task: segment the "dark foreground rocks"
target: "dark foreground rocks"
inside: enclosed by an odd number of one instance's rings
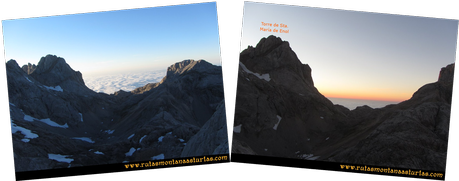
[[[443,171],[445,170],[449,128],[450,119],[454,64],[447,65],[448,72],[442,71],[437,82],[425,85],[413,94],[412,98],[396,105],[385,107],[374,121],[380,123],[368,136],[361,140],[354,146],[345,149],[335,153],[330,159],[342,162],[363,164],[380,165],[396,167]],[[363,117],[362,121],[368,120]]]

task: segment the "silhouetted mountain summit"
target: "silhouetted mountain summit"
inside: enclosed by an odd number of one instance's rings
[[[166,76],[171,77],[173,76],[182,74],[186,72],[193,71],[204,73],[212,72],[216,71],[212,68],[214,66],[208,62],[204,60],[200,60],[196,61],[189,59],[190,60],[185,60],[181,62],[178,62],[168,67]]]
[[[85,85],[83,80],[82,75],[79,71],[75,71],[67,64],[63,58],[52,55],[48,55],[41,58],[36,68],[30,75],[43,84],[49,86],[55,86],[63,84],[67,84],[67,81],[72,81],[79,84],[83,86]]]
[[[285,79],[289,78],[293,78],[297,81],[302,82],[303,88],[308,89],[313,89],[314,84],[311,75],[311,68],[305,63],[304,66],[290,47],[288,41],[283,41],[279,38],[272,35],[266,38],[262,38],[255,48],[249,47],[245,50],[241,52],[240,61],[246,68],[254,72],[261,74],[269,73],[271,79],[280,83],[294,83]],[[294,88],[295,86],[288,84],[283,86]]]
[[[13,60],[7,62],[7,72],[8,88],[13,135],[13,144],[15,156],[15,166],[17,172],[25,171],[127,162],[184,157],[203,155],[228,153],[228,147],[226,129],[226,121],[221,67],[213,65],[203,60],[198,61],[186,60],[175,64],[171,66],[167,76],[160,83],[151,83],[130,92],[120,91],[110,95],[94,92],[85,86],[81,73],[72,69],[63,58],[51,55],[41,58],[36,68],[30,75]],[[52,159],[57,157],[62,159]]]
[[[441,69],[438,82],[426,84],[413,94],[412,98],[401,103],[377,109],[366,106],[360,106],[352,111],[340,105],[335,105],[321,94],[314,86],[309,65],[300,62],[288,43],[274,36],[261,39],[255,48],[250,46],[240,54],[232,153],[260,155],[348,163],[430,170],[444,171],[446,163],[446,155],[451,106],[452,87],[454,71],[454,63]]]
[[[311,153],[315,148],[324,144],[324,140],[334,137],[342,136],[341,128],[344,122],[341,118],[346,116],[340,108],[335,106],[315,88],[311,76],[310,66],[302,64],[289,46],[289,43],[273,36],[260,40],[255,49],[251,47],[241,52],[240,59],[235,114],[235,129],[233,147],[235,153],[251,150],[256,154],[297,158],[297,153]]]
[[[440,72],[438,80],[438,82],[443,82],[452,84],[453,83],[454,75],[454,70],[455,64],[453,63],[441,69]]]

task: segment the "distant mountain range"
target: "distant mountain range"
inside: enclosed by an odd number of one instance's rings
[[[16,172],[95,165],[164,159],[228,153],[228,145],[222,75],[221,67],[213,65],[203,60],[184,60],[168,67],[166,76],[159,83],[151,83],[130,92],[121,90],[111,95],[94,92],[86,86],[81,73],[72,69],[64,59],[51,54],[41,58],[37,66],[30,64],[20,67],[13,59],[6,63],[9,100],[13,139],[14,156]]]
[[[232,153],[254,155],[334,162],[348,163],[439,171],[445,171],[453,83],[454,63],[442,68],[437,82],[426,84],[413,94],[412,98],[403,102],[376,109],[366,106],[361,106],[352,110],[340,105],[335,105],[325,97],[315,88],[311,75],[311,68],[306,64],[302,64],[288,43],[275,36],[270,36],[260,40],[256,47],[249,47],[240,53],[240,58],[236,102]]]

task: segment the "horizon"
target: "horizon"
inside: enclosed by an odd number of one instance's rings
[[[409,99],[403,100],[390,100],[378,99],[358,98],[351,98],[341,97],[331,96],[327,96],[323,95],[328,99],[342,99],[357,100],[368,101],[372,101],[389,102],[394,102],[399,103],[407,100]]]
[[[134,72],[132,71],[114,72],[107,74],[106,72],[105,74],[86,76],[82,73],[82,77],[84,82],[87,87],[96,92],[102,92],[108,94],[112,94],[120,90],[127,91],[131,91],[137,88],[142,87],[150,83],[157,83],[161,81],[165,77],[167,73],[168,67],[173,66],[174,64],[182,62],[187,60],[200,61],[202,60],[211,64],[212,65],[221,67],[221,65],[216,65],[206,60],[200,59],[198,60],[190,59],[178,61],[173,63],[168,66],[160,68],[153,70],[137,70]],[[78,70],[73,69],[71,65],[62,57],[56,56],[60,58],[63,58],[66,64],[70,66],[73,70],[77,72]],[[38,66],[38,63],[34,64],[30,64]],[[18,64],[21,69],[23,67]],[[11,59],[15,61],[17,60]]]
[[[20,67],[29,63],[37,65],[41,57],[49,54],[64,58],[74,71],[80,71],[84,77],[94,77],[143,71],[158,71],[163,70],[175,63],[190,59],[197,60],[203,59],[212,64],[221,66],[218,26],[216,6],[215,2],[190,4],[131,9],[63,15],[6,20],[2,20],[3,28],[5,55],[5,62],[14,59]]]
[[[437,81],[440,70],[450,64],[455,63],[458,20],[421,17],[353,11],[273,4],[249,2],[245,2],[244,7],[243,26],[240,53],[249,46],[256,47],[261,38],[273,35],[289,42],[290,46],[303,64],[307,64],[311,67],[314,86],[326,97],[398,102],[407,100],[423,85]],[[284,24],[288,33],[263,31],[262,28],[279,29],[283,28],[267,25],[268,24]]]
[[[357,99],[342,98],[330,97],[326,97],[335,105],[341,105],[351,110],[353,110],[360,106],[368,106],[374,109],[376,108],[380,108],[393,104],[398,104],[402,102],[394,101],[387,101],[377,100]]]
[[[104,73],[90,72],[91,76],[86,76],[88,77],[92,77],[96,78],[102,76],[110,76],[120,74],[125,74],[143,72],[148,71],[152,71],[156,72],[161,71],[167,71],[167,68],[175,64],[176,63],[182,62],[188,60],[192,60],[196,61],[203,60],[213,65],[222,67],[221,66],[221,64],[213,64],[212,62],[202,59],[183,59],[185,60],[175,61],[171,61],[169,65],[163,67],[157,66],[153,68],[155,69],[150,69],[150,67],[145,68],[141,69],[132,70],[130,69],[123,69],[119,72],[112,71],[108,73]],[[74,68],[73,68],[71,64],[69,64],[65,57],[61,57],[57,55],[52,54],[48,54],[44,56],[43,56],[35,63],[29,62],[21,65],[18,61],[14,59],[10,59],[5,62],[5,63],[11,60],[12,60],[16,61],[20,68],[22,68],[22,66],[30,64],[38,66],[39,60],[44,57],[48,55],[56,56],[65,60],[66,64],[68,64],[74,71],[78,71],[81,72],[81,71]],[[86,75],[82,73],[83,77]]]

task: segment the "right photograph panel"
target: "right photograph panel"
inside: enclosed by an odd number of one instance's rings
[[[231,161],[306,168],[444,180],[446,163],[458,26],[457,20],[328,9],[272,4],[245,2],[234,123]]]

